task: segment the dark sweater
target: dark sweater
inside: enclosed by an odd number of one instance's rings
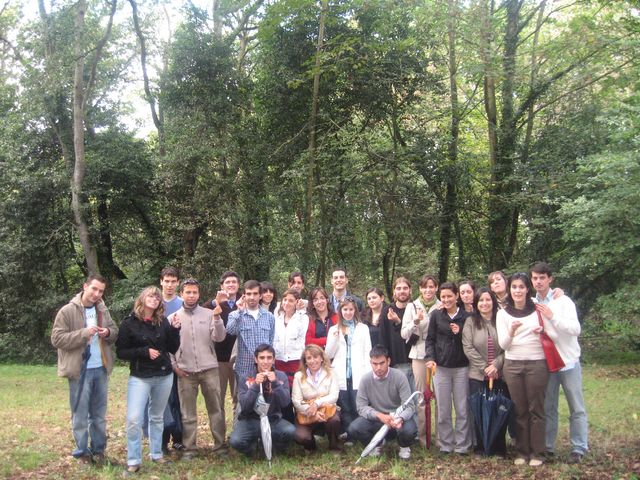
[[[383,309],[380,318],[379,343],[386,347],[390,351],[391,365],[393,367],[399,364],[410,363],[409,354],[411,347],[401,336],[402,319],[404,315],[406,308],[398,308],[395,304],[391,304],[387,309]],[[400,319],[400,323],[396,323],[388,319],[388,313],[390,309],[395,311]]]
[[[452,368],[467,367],[469,363],[464,351],[462,343],[462,333],[465,321],[468,314],[463,309],[459,309],[455,317],[452,320],[445,309],[436,309],[431,313],[426,342],[426,350],[425,361],[434,360],[438,366]],[[450,323],[455,323],[459,326],[460,330],[458,334],[452,333]]]
[[[229,362],[231,357],[232,350],[236,340],[236,336],[227,334],[224,340],[220,342],[215,342],[214,347],[218,361],[219,362]],[[226,301],[221,303],[221,311],[220,315],[226,330],[229,314],[237,308],[236,304],[231,308],[228,302]],[[203,307],[209,309],[215,309],[216,303],[214,299],[211,299],[203,304]]]
[[[173,372],[169,354],[174,354],[180,346],[180,329],[173,328],[165,317],[159,325],[138,319],[132,311],[121,323],[118,338],[116,342],[116,350],[117,358],[130,361],[130,375],[141,378],[147,378],[155,376],[166,376]],[[149,356],[149,348],[160,350],[160,356],[153,360]]]

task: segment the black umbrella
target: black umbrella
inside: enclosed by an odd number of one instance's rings
[[[491,455],[495,453],[494,442],[500,433],[504,434],[511,410],[513,407],[513,402],[499,391],[493,390],[493,382],[491,378],[489,382],[489,387],[474,393],[469,398],[469,403],[474,419],[476,427],[476,431],[479,435],[478,441],[482,442],[484,454]]]

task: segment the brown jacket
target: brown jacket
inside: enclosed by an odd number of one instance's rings
[[[85,324],[84,308],[81,302],[81,293],[79,293],[66,305],[59,310],[55,319],[51,334],[51,344],[58,349],[58,376],[74,379],[79,378],[82,364],[82,355],[91,338]],[[113,366],[113,355],[112,346],[117,338],[118,328],[113,321],[103,301],[99,301],[96,306],[100,326],[109,328],[109,336],[105,338],[100,338],[100,345],[102,352],[103,363],[108,373],[111,373]]]
[[[495,327],[489,323],[485,323],[485,328],[480,329],[476,328],[472,317],[468,317],[465,323],[462,333],[462,342],[465,354],[469,360],[469,378],[481,381],[485,379],[484,370],[488,365],[487,360],[488,359],[487,334],[489,332],[493,339],[495,358],[492,364],[496,367],[501,377],[504,360],[504,352],[498,342],[497,332]]]

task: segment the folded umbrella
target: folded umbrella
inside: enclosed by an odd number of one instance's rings
[[[431,400],[435,398],[435,395],[431,387],[432,376],[435,374],[435,367],[432,369],[427,368],[425,389],[423,393],[423,397],[425,405],[426,438],[426,448],[430,450],[431,442]]]
[[[356,462],[357,464],[364,458],[370,454],[386,436],[389,431],[390,426],[383,424],[382,426],[370,441],[364,449],[360,456]],[[422,395],[422,392],[417,392],[412,393],[409,398],[398,407],[391,415],[396,419],[413,401],[414,397]]]
[[[261,382],[260,387],[260,392],[253,410],[260,416],[260,427],[262,443],[266,458],[268,459],[269,465],[271,468],[272,450],[272,443],[271,430],[268,415],[270,405],[266,401],[263,392],[263,387]]]

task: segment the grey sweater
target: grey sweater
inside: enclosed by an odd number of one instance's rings
[[[393,413],[402,403],[408,399],[411,394],[409,383],[405,375],[400,371],[394,368],[390,368],[387,377],[381,380],[374,378],[373,373],[369,372],[363,376],[358,389],[356,403],[358,414],[362,417],[371,420],[377,420],[376,413]],[[405,421],[411,418],[414,414],[414,408],[413,403],[399,415]]]

